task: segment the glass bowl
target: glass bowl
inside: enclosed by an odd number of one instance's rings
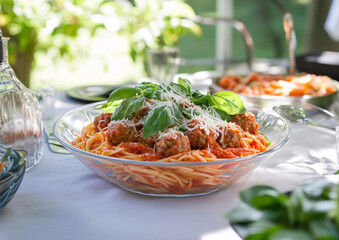
[[[0,180],[0,209],[6,206],[9,201],[13,198],[20,185],[22,180],[25,173],[25,161],[24,161],[26,154],[26,152],[21,150],[12,150],[10,154],[9,159],[11,159],[12,164],[10,169]],[[1,149],[0,150],[0,156],[4,155],[5,150]]]
[[[84,164],[98,175],[122,188],[132,192],[146,195],[159,196],[174,196],[178,197],[183,196],[204,195],[218,190],[228,185],[254,169],[261,163],[272,156],[275,152],[286,144],[290,137],[290,128],[286,121],[280,116],[274,112],[268,109],[253,105],[246,105],[247,109],[256,115],[257,121],[260,125],[259,131],[265,135],[271,142],[269,148],[264,152],[249,156],[239,158],[227,159],[223,159],[212,162],[167,162],[137,161],[104,156],[95,154],[81,150],[73,146],[72,143],[80,133],[83,127],[92,122],[97,115],[102,112],[95,107],[104,103],[104,101],[83,106],[67,113],[57,120],[54,125],[54,135],[62,145]]]

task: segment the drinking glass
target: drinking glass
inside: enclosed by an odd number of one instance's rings
[[[148,66],[150,71],[151,77],[152,78],[159,83],[166,83],[166,84],[170,83],[173,79],[174,75],[177,73],[178,69],[179,62],[178,53],[178,49],[176,48],[165,48],[161,49],[149,49],[147,53],[148,55]]]
[[[50,87],[40,88],[39,87],[36,91],[36,92],[39,96],[39,101],[40,107],[42,111],[42,118],[45,126],[51,122],[53,122],[55,117],[55,110],[56,90],[52,87],[48,86]]]

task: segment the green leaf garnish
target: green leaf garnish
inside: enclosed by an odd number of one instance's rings
[[[218,113],[218,114],[222,120],[226,121],[230,121],[232,118],[230,115],[223,111],[217,108],[215,108],[216,113]]]
[[[231,115],[243,113],[246,110],[242,101],[236,93],[230,92],[223,92],[212,95],[208,92],[206,95],[197,90],[192,92],[190,80],[179,78],[177,83],[172,82],[169,84],[162,83],[158,85],[150,82],[143,82],[139,85],[134,87],[124,87],[114,90],[110,95],[107,101],[104,105],[100,106],[103,112],[113,112],[111,119],[114,120],[121,120],[132,115],[139,110],[146,98],[147,99],[151,99],[160,100],[160,105],[153,108],[153,111],[162,115],[158,118],[157,116],[153,116],[153,112],[149,111],[151,117],[146,116],[146,120],[148,120],[144,125],[144,137],[153,135],[158,132],[163,130],[167,127],[172,125],[178,122],[180,117],[192,118],[201,114],[196,110],[181,108],[176,100],[178,99],[187,98],[187,101],[206,109],[214,108],[215,111],[222,120],[231,121]],[[169,104],[161,104],[162,102],[172,103],[172,108]],[[164,123],[164,119],[170,119],[165,125]],[[149,119],[153,119],[151,123]]]
[[[205,107],[209,107],[210,105],[208,101],[208,97],[200,92],[201,91],[196,90],[192,92],[192,95],[191,100],[194,104]]]
[[[215,101],[214,107],[219,109],[225,112],[230,115],[243,114],[246,110],[246,109],[242,100],[239,95],[231,91],[223,91],[221,92],[216,93],[212,96],[214,103]]]
[[[185,88],[190,95],[191,95],[191,85],[190,81],[184,78],[179,77],[178,82],[179,84]]]
[[[139,109],[140,109],[143,104],[145,100],[145,97],[141,96],[140,97],[136,97],[128,98],[123,101],[117,106],[112,115],[111,120],[121,120],[125,118],[130,116]]]
[[[151,98],[152,94],[155,92],[158,86],[159,85],[148,82],[143,82],[138,86],[137,85],[136,89],[139,95],[145,96],[147,98]]]
[[[164,130],[174,124],[177,123],[180,118],[181,114],[179,107],[176,103],[171,105],[167,104],[160,104],[162,103],[155,105],[148,113],[145,119],[143,131],[143,139],[145,139],[159,132]]]
[[[117,107],[123,100],[120,100],[112,102],[107,102],[104,104],[98,107],[101,108],[102,111],[108,113],[113,113],[114,111]]]
[[[113,91],[110,95],[107,101],[107,102],[111,102],[119,100],[136,96],[137,92],[136,88],[134,87],[122,87]]]

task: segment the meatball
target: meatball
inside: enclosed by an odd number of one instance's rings
[[[138,142],[142,143],[151,148],[153,148],[156,143],[156,139],[158,138],[158,134],[154,135],[149,137],[144,140],[143,137],[143,129],[139,130],[137,135],[136,136],[136,142]]]
[[[253,134],[254,133],[256,133],[259,127],[259,125],[256,121],[255,116],[253,113],[249,112],[245,112],[245,113],[232,116],[232,118],[231,122],[234,122],[238,124],[242,129],[242,130],[247,131]]]
[[[178,154],[184,152],[190,151],[191,150],[190,143],[189,139],[180,132],[171,132],[161,137],[155,145],[155,149],[157,154],[167,157]]]
[[[111,120],[111,117],[112,113],[102,113],[96,117],[94,121],[94,129],[97,133],[98,132],[106,128],[108,128],[107,127]]]
[[[220,127],[220,130],[223,131],[223,134],[220,134],[217,139],[217,143],[223,148],[233,148],[242,147],[242,142],[241,140],[243,136],[243,131],[237,124],[233,123],[228,123],[225,125]]]
[[[134,126],[129,126],[127,122],[111,122],[108,126],[106,133],[108,141],[112,146],[116,146],[122,142],[134,142],[137,137],[137,133]]]
[[[196,148],[203,149],[207,147],[210,144],[214,143],[216,140],[217,136],[216,132],[212,129],[207,129],[201,127],[206,124],[201,121],[202,120],[195,119],[193,118],[188,124],[187,137],[188,137],[191,144],[192,148]]]

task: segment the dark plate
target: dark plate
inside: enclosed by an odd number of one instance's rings
[[[296,57],[296,61],[297,69],[302,72],[306,72],[315,74],[320,75],[325,75],[333,78],[339,80],[339,52],[333,52],[325,51],[327,52],[310,53],[304,54]]]
[[[109,96],[112,91],[118,88],[126,86],[133,86],[137,84],[129,83],[131,84],[117,85],[93,85],[83,86],[72,88],[66,91],[66,94],[70,97],[76,100],[78,100],[84,102],[94,102],[106,100]]]

